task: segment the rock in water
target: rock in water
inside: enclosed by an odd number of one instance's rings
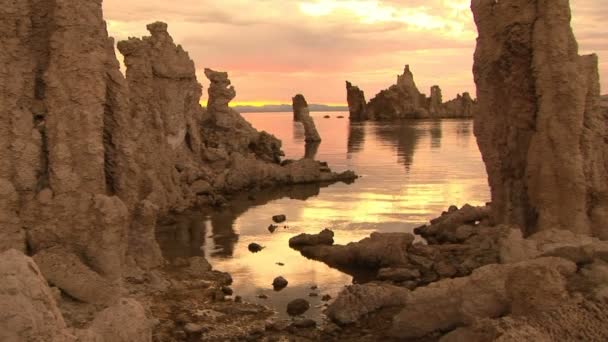
[[[349,110],[350,116],[349,118],[354,121],[359,121],[367,119],[366,110],[366,106],[367,106],[364,92],[356,86],[353,86],[350,81],[346,81],[347,99]]]
[[[507,1],[473,0],[472,8],[479,33],[475,55],[474,70],[479,109],[475,121],[475,132],[488,174],[492,197],[492,217],[494,222],[516,224],[524,227],[527,234],[554,228],[564,229],[608,239],[608,143],[607,122],[600,109],[598,59],[596,55],[579,56],[577,44],[570,25],[571,14],[568,1],[518,0]]]
[[[293,98],[293,102],[294,120],[303,124],[305,133],[305,142],[319,142],[322,140],[316,128],[313,117],[311,117],[308,105],[303,95],[299,94]]]
[[[286,221],[287,220],[286,215],[280,214],[282,215],[276,215],[272,217],[272,220],[276,223],[281,223]]]
[[[308,115],[309,114],[308,109],[308,104],[305,98],[302,94],[298,94],[292,98],[293,117],[295,122],[301,122],[304,115]]]
[[[256,243],[250,243],[248,246],[248,250],[253,253],[257,253],[264,249],[264,247]]]
[[[334,242],[333,238],[334,232],[328,229],[324,229],[323,231],[318,234],[313,235],[304,233],[298,235],[289,239],[289,243],[290,247],[312,246],[321,245],[332,245]]]
[[[291,316],[298,316],[304,314],[310,308],[310,304],[307,300],[303,299],[299,298],[301,299],[296,299],[288,303],[287,308],[287,313]]]
[[[274,279],[272,284],[275,291],[278,291],[283,289],[288,286],[288,282],[284,277],[280,276]]]

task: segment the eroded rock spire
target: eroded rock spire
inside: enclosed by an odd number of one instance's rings
[[[528,234],[541,230],[557,228],[608,239],[608,145],[607,122],[600,109],[598,62],[596,55],[579,56],[577,44],[570,25],[571,14],[568,1],[520,0],[505,1],[473,0],[472,7],[479,34],[475,58],[474,71],[479,108],[475,123],[475,133],[487,168],[492,196],[493,220],[498,223],[510,223],[520,225]]]

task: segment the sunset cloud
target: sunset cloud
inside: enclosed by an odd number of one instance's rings
[[[207,81],[201,73],[205,67],[228,71],[237,91],[237,102],[258,102],[289,103],[294,93],[303,92],[312,103],[345,104],[344,80],[349,80],[363,88],[368,98],[393,83],[405,64],[411,64],[418,85],[424,93],[434,84],[440,84],[447,98],[464,91],[475,92],[471,71],[475,40],[477,34],[469,8],[469,0],[225,0],[175,0],[171,1],[145,0],[104,0],[104,8],[110,34],[119,40],[134,36],[147,35],[145,25],[158,20],[167,22],[174,39],[190,53],[199,71],[199,81],[206,87]],[[601,0],[571,0],[573,11],[573,22],[582,53],[597,52],[600,56],[600,69],[602,78],[608,78],[608,64],[603,60],[608,57],[608,44],[603,23],[608,14],[608,4]]]

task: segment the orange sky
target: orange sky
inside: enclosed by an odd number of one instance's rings
[[[104,10],[110,34],[119,40],[132,36],[146,35],[145,24],[159,20],[167,22],[171,33],[176,41],[184,46],[197,66],[199,80],[206,89],[208,83],[201,71],[206,67],[229,72],[238,94],[235,102],[240,104],[291,103],[291,96],[302,92],[310,103],[342,104],[346,102],[344,81],[349,80],[363,89],[368,99],[380,90],[394,83],[397,74],[402,71],[404,64],[410,64],[420,90],[427,93],[432,85],[437,84],[442,87],[446,100],[465,90],[475,94],[471,70],[476,34],[468,0],[199,0],[104,0]],[[600,57],[600,75],[603,80],[608,78],[608,40],[604,22],[608,15],[608,0],[571,0],[573,23],[582,53],[597,52]]]

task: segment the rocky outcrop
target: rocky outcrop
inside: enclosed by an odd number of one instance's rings
[[[346,80],[347,100],[350,115],[349,118],[354,121],[360,121],[367,120],[366,107],[367,105],[364,92],[356,86],[353,86],[351,82],[347,81]]]
[[[411,292],[407,289],[389,284],[379,283],[369,283],[361,285],[357,284],[346,287],[332,303],[326,309],[325,314],[333,321],[342,325],[351,324],[356,322],[366,315],[384,308],[404,306],[408,299]]]
[[[293,237],[289,239],[289,244],[291,247],[304,246],[327,245],[332,245],[334,242],[333,238],[334,236],[333,230],[325,229],[318,234],[309,234],[303,233]]]
[[[352,120],[386,120],[409,119],[440,118],[469,118],[473,116],[476,103],[467,92],[454,99],[444,103],[441,88],[436,85],[430,88],[430,97],[427,98],[425,94],[420,93],[415,83],[413,74],[406,64],[403,75],[398,75],[396,84],[380,92],[366,104],[363,92],[358,88],[347,82],[347,98]]]
[[[551,310],[551,307],[542,308],[546,304],[557,306],[569,296],[565,286],[565,278],[576,273],[576,264],[560,258],[542,258],[517,264],[501,265],[488,265],[474,271],[470,277],[445,280],[412,291],[404,306],[404,310],[394,318],[392,336],[400,338],[420,338],[436,331],[448,331],[460,326],[472,324],[476,319],[497,318],[509,313],[517,312],[517,305],[527,306],[539,310]],[[535,286],[519,288],[519,283],[535,281]],[[524,293],[515,293],[522,289]]]
[[[295,122],[301,122],[302,118],[302,117],[307,114],[303,112],[304,110],[308,111],[308,104],[305,98],[302,94],[298,94],[292,98],[292,104],[293,114],[294,114],[293,118]]]
[[[28,2],[9,2],[0,7],[0,42],[4,47],[0,53],[0,101],[2,112],[0,119],[0,252],[14,248],[32,255],[37,264],[35,274],[41,274],[52,285],[84,306],[116,307],[124,290],[124,279],[163,265],[164,261],[155,239],[156,219],[171,211],[179,212],[191,206],[214,203],[220,195],[254,187],[353,179],[353,172],[335,174],[325,164],[307,158],[281,166],[280,140],[264,132],[258,132],[227,104],[236,95],[226,73],[205,70],[211,83],[207,110],[199,105],[202,88],[196,78],[194,64],[185,51],[173,41],[164,22],[147,25],[151,36],[123,41],[117,45],[125,58],[126,78],[121,74],[114,50],[114,42],[108,36],[99,1],[36,0]],[[52,334],[59,321],[54,319],[40,307],[40,314],[29,306],[22,309],[34,317],[32,332],[43,329]],[[131,336],[141,335],[138,330],[132,334],[111,337],[107,340],[135,340]],[[131,316],[138,317],[144,311],[127,304]],[[35,321],[38,314],[48,316],[49,327]],[[42,295],[36,305],[50,306]],[[56,340],[49,335],[42,340]]]
[[[600,110],[599,83],[597,55],[579,56],[576,42],[570,24],[571,14],[568,1],[549,2],[520,0],[508,2],[498,2],[490,0],[474,0],[472,7],[479,34],[475,56],[474,71],[479,107],[475,122],[475,132],[488,174],[492,197],[492,220],[497,223],[508,223],[522,226],[526,234],[549,229],[562,229],[608,239],[608,158],[607,122]]]
[[[454,118],[470,118],[474,117],[474,111],[476,107],[476,101],[473,100],[468,92],[466,92],[461,95],[459,93],[456,98],[447,102],[442,104],[442,112],[441,117]]]
[[[69,333],[65,322],[52,293],[40,271],[32,259],[13,249],[0,254],[0,305],[2,309],[0,313],[0,341],[46,341],[59,342],[68,341]]]
[[[314,120],[310,114],[309,108],[307,103],[303,95],[299,94],[293,98],[294,121],[301,122],[304,128],[305,138],[306,143],[317,143],[322,140],[317,130],[315,125]]]
[[[421,104],[423,97],[417,88],[411,71],[408,64],[406,65],[403,74],[397,76],[397,83],[385,90],[383,90],[373,98],[371,99],[366,108],[367,118],[375,120],[389,120],[411,118],[421,118],[428,117],[428,112]]]
[[[430,90],[430,96],[428,99],[428,108],[429,112],[432,117],[441,117],[445,115],[445,110],[443,100],[442,89],[437,85],[433,85]]]

